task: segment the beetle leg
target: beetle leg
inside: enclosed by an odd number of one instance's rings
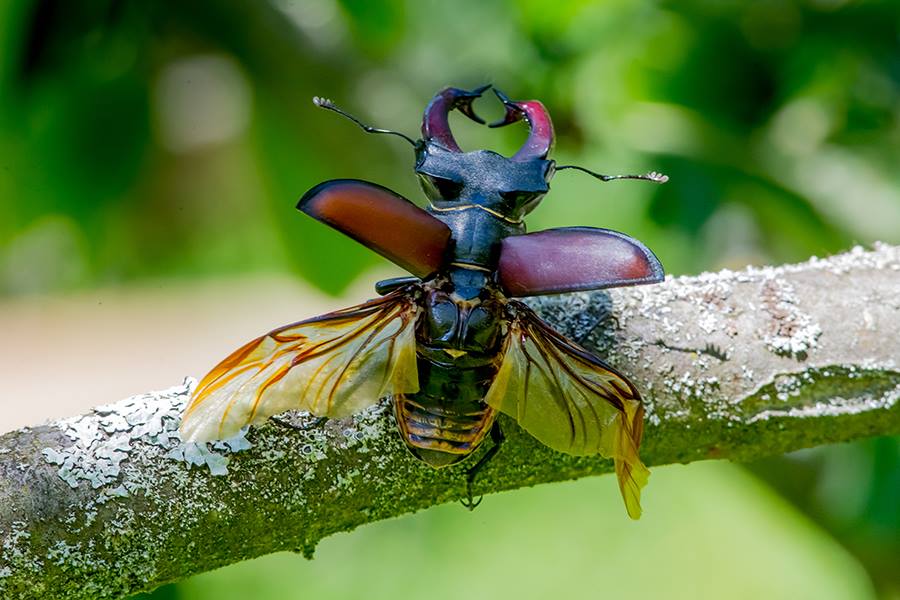
[[[471,511],[475,509],[482,501],[483,495],[476,500],[473,500],[472,487],[474,481],[478,473],[498,452],[505,438],[498,421],[494,421],[490,433],[493,444],[474,466],[468,469],[466,483],[467,495],[466,499],[461,500],[462,505]]]
[[[418,277],[408,276],[384,279],[375,284],[375,292],[383,296],[409,284],[418,283],[422,280]]]
[[[328,417],[317,417],[310,422],[304,425],[298,425],[290,421],[277,416],[274,416],[269,419],[280,426],[297,431],[309,431],[321,427],[328,421]]]

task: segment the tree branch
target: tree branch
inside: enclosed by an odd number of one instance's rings
[[[115,598],[220,566],[281,549],[311,554],[318,540],[335,532],[460,498],[464,493],[464,466],[435,471],[414,460],[404,449],[384,403],[355,417],[302,432],[271,423],[214,446],[182,445],[175,431],[193,381],[171,389],[136,397],[73,418],[0,436],[0,596],[7,598]],[[549,321],[630,375],[644,391],[647,410],[644,458],[650,465],[718,458],[746,460],[817,445],[900,432],[900,370],[894,361],[900,354],[900,248],[882,245],[869,252],[859,249],[831,258],[797,265],[677,278],[655,286],[543,298],[532,303]],[[475,482],[478,494],[608,472],[607,460],[572,457],[550,451],[503,418],[508,442]]]

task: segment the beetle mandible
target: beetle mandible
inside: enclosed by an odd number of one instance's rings
[[[612,459],[629,516],[640,517],[640,492],[650,474],[638,456],[643,426],[643,408],[638,390],[625,376],[555,330],[516,298],[660,282],[665,277],[659,260],[640,241],[608,229],[573,227],[526,233],[523,218],[541,202],[556,171],[571,167],[603,180],[632,179],[666,182],[662,174],[608,176],[574,165],[558,166],[548,157],[554,137],[550,116],[540,101],[513,101],[494,88],[506,114],[490,128],[525,120],[530,130],[525,144],[510,158],[488,150],[462,152],[450,129],[448,115],[454,109],[483,125],[472,104],[489,86],[469,91],[448,87],[437,93],[425,109],[419,141],[398,132],[367,126],[326,99],[314,98],[316,105],[347,117],[368,132],[400,136],[415,147],[415,170],[429,203],[425,210],[381,185],[351,179],[331,180],[315,186],[300,198],[297,209],[355,239],[412,274],[376,283],[379,299],[276,329],[239,348],[210,371],[198,385],[184,415],[181,430],[184,441],[207,441],[229,437],[248,424],[257,424],[286,410],[303,410],[324,418],[348,417],[390,396],[402,439],[415,457],[437,469],[468,458],[489,435],[494,443],[467,472],[467,507],[475,508],[471,486],[480,468],[496,454],[503,440],[497,414],[506,413],[535,438],[555,450],[578,455],[599,454]]]

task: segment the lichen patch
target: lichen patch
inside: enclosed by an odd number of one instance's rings
[[[883,395],[868,395],[862,398],[858,397],[848,398],[837,396],[827,401],[817,402],[809,405],[793,406],[788,408],[764,410],[750,417],[746,422],[750,424],[775,418],[810,418],[835,417],[860,414],[878,410],[887,410],[891,409],[900,402],[900,384]]]
[[[793,286],[781,278],[771,277],[763,283],[761,294],[762,307],[770,317],[760,334],[767,348],[778,355],[794,357],[803,361],[816,346],[818,338],[822,333],[822,329],[809,314],[801,310]]]
[[[113,404],[95,408],[92,413],[60,421],[56,424],[73,443],[63,449],[46,448],[41,452],[48,463],[60,466],[56,474],[71,487],[76,488],[84,481],[94,489],[118,483],[123,461],[128,459],[136,441],[156,446],[168,451],[165,457],[195,465],[205,465],[214,476],[227,474],[228,455],[251,447],[245,437],[246,429],[231,439],[209,444],[182,443],[178,431],[182,411],[196,383],[195,379],[187,378],[181,385],[157,392],[138,395]],[[112,496],[126,495],[129,490],[120,485],[112,488]]]

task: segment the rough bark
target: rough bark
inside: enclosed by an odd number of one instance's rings
[[[182,445],[175,429],[193,383],[128,399],[81,416],[0,436],[0,598],[116,598],[226,564],[283,549],[311,554],[322,537],[373,521],[456,500],[464,494],[464,465],[437,471],[416,462],[403,448],[384,403],[350,419],[301,432],[271,424],[210,446]],[[900,335],[900,248],[878,244],[872,252],[858,249],[826,260],[814,259],[804,264],[675,278],[657,286],[543,298],[533,303],[548,320],[628,374],[644,390],[647,413],[643,457],[650,465],[718,458],[746,460],[812,446],[900,432]],[[507,443],[476,481],[477,492],[484,493],[608,472],[608,460],[565,456],[544,447],[504,418]]]

